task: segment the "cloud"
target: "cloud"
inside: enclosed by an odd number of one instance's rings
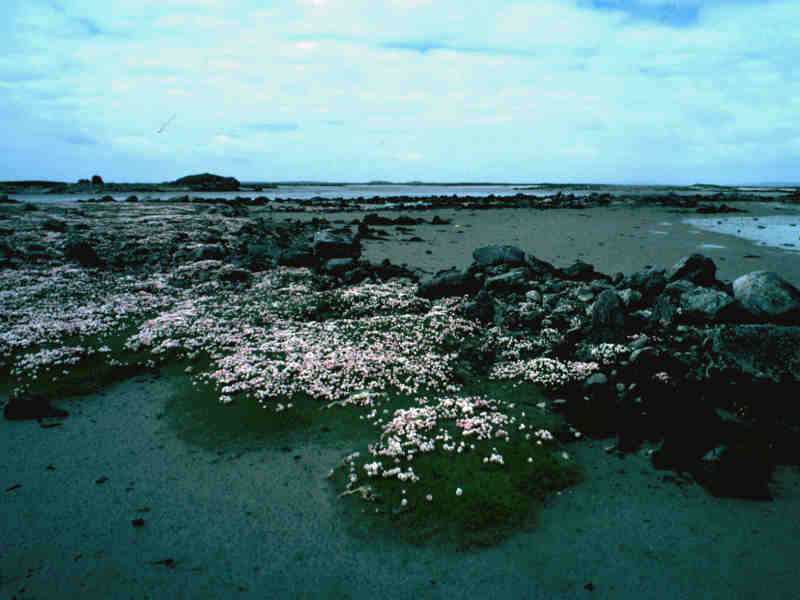
[[[729,179],[755,177],[799,158],[800,74],[795,66],[800,47],[795,31],[800,9],[796,2],[728,0],[546,0],[530,2],[500,0],[465,9],[462,1],[338,0],[276,3],[267,11],[255,0],[195,3],[188,0],[72,0],[62,5],[11,0],[2,6],[0,70],[0,119],[11,137],[50,144],[63,160],[79,169],[78,159],[118,164],[118,180],[138,178],[128,170],[140,164],[163,169],[162,175],[144,171],[140,178],[170,179],[185,166],[238,168],[243,178],[409,179],[600,179],[648,178],[691,182],[710,172]],[[42,165],[32,154],[2,168],[19,170],[19,164]],[[180,115],[161,136],[154,132],[173,114]],[[233,163],[234,156],[251,161]]]
[[[263,132],[273,132],[271,133],[294,131],[300,129],[299,124],[294,122],[263,122],[259,123],[249,123],[244,125],[244,128],[252,131]]]
[[[61,137],[63,140],[69,144],[76,145],[95,145],[99,142],[93,138],[89,136],[82,133],[74,133],[72,134],[68,134]]]

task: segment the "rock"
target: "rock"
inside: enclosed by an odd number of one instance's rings
[[[85,267],[99,267],[102,263],[92,242],[86,239],[76,237],[68,239],[65,245],[64,252],[65,257],[76,262]]]
[[[608,277],[595,271],[594,266],[579,260],[574,263],[562,271],[563,277],[570,280],[587,282],[599,279],[607,278]]]
[[[469,271],[460,271],[456,269],[441,271],[429,278],[421,281],[418,285],[417,295],[424,298],[435,299],[452,296],[469,295],[474,295],[481,287],[481,282],[474,277]]]
[[[617,341],[623,341],[625,337],[625,316],[623,304],[618,295],[613,290],[606,290],[600,294],[590,309],[592,339],[612,342]]]
[[[217,274],[218,279],[223,282],[240,284],[243,283],[249,283],[253,276],[251,272],[241,268],[237,268],[230,265],[227,265],[219,270]]]
[[[240,187],[239,181],[232,177],[223,177],[218,175],[208,173],[189,175],[175,180],[174,185],[187,186],[194,191],[238,191]]]
[[[618,292],[618,296],[627,310],[633,310],[637,308],[642,300],[643,294],[635,289],[627,288]]]
[[[605,374],[598,372],[591,374],[584,382],[583,385],[584,390],[588,392],[597,387],[603,387],[607,386],[608,382],[608,378]]]
[[[466,317],[480,321],[484,323],[492,323],[495,317],[495,304],[488,292],[483,288],[475,297],[474,299],[466,304],[464,310]]]
[[[800,324],[800,291],[775,273],[764,271],[755,271],[737,278],[733,284],[734,297],[754,320],[761,322],[769,322],[791,324]]]
[[[47,218],[42,224],[42,228],[47,231],[50,231],[62,233],[66,231],[67,227],[67,223],[62,220],[54,218]]]
[[[284,266],[313,268],[318,264],[318,260],[315,256],[311,247],[293,247],[281,250],[277,258],[278,265]]]
[[[333,274],[341,274],[349,270],[352,270],[357,264],[353,258],[333,258],[335,259],[330,259],[324,263],[323,268],[326,272]]]
[[[559,274],[560,272],[556,267],[551,264],[530,255],[525,256],[525,263],[529,270],[532,277],[539,279],[549,279]]]
[[[800,327],[795,326],[758,325],[730,325],[714,329],[710,335],[710,347],[719,366],[733,367],[743,374],[762,379],[766,378],[777,382],[786,379],[800,382]]]
[[[320,260],[325,260],[333,258],[359,258],[361,250],[359,237],[353,235],[348,231],[336,231],[328,229],[326,230],[318,231],[314,234],[313,249],[314,255]]]
[[[542,296],[539,291],[534,289],[526,292],[525,297],[527,301],[533,304],[537,305],[541,305],[542,301]]]
[[[492,245],[475,249],[473,252],[473,258],[476,265],[481,268],[489,266],[504,264],[511,265],[521,265],[525,263],[525,253],[520,249],[516,247],[507,245]]]
[[[103,186],[104,182],[101,176],[96,174],[92,176],[91,181],[92,184],[95,185]]]
[[[631,288],[641,293],[645,303],[650,304],[662,292],[667,283],[667,279],[664,270],[648,269],[620,279],[616,285],[617,289]]]
[[[592,301],[595,297],[595,291],[590,288],[591,287],[585,287],[578,288],[575,292],[575,298],[581,302],[588,303]]]
[[[700,458],[699,469],[694,471],[695,478],[715,496],[742,498],[756,500],[771,500],[772,496],[769,487],[775,467],[768,440],[748,431],[747,434],[725,443],[719,443]]]
[[[678,300],[670,297],[668,294],[660,294],[655,300],[650,311],[650,320],[662,326],[669,326],[678,318]]]
[[[184,263],[211,260],[221,260],[226,256],[227,252],[223,245],[217,244],[191,244],[176,251],[173,256],[173,260],[177,263]]]
[[[524,267],[510,270],[506,273],[486,278],[485,283],[485,289],[492,291],[502,291],[504,292],[524,289],[528,286],[527,271]]]
[[[701,323],[721,322],[729,319],[732,312],[737,307],[734,298],[720,291],[702,287],[697,287],[683,293],[680,297],[679,304],[682,311],[682,318],[690,322]]]
[[[667,280],[672,281],[683,279],[687,280],[699,286],[712,287],[715,283],[716,266],[713,260],[699,253],[696,253],[683,258],[673,265],[667,273]]]
[[[4,409],[4,417],[9,420],[25,420],[52,417],[56,417],[60,418],[68,416],[68,412],[51,406],[50,401],[46,396],[35,394],[27,394],[15,398],[11,398]]]

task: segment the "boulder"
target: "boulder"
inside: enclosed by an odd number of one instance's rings
[[[340,230],[336,231],[329,229],[325,230],[318,231],[314,234],[313,249],[313,253],[320,260],[324,261],[333,258],[359,258],[361,250],[359,237],[351,233],[347,230]]]
[[[478,248],[473,251],[473,258],[476,265],[482,268],[501,264],[512,265],[521,265],[525,263],[525,253],[520,249],[516,247],[507,245],[492,245]]]
[[[734,297],[754,320],[758,322],[770,322],[790,324],[800,324],[800,291],[775,273],[764,271],[755,271],[737,278],[733,284]]]
[[[462,271],[455,269],[441,271],[430,277],[419,282],[418,286],[417,295],[431,300],[445,297],[465,295],[473,295],[478,292],[482,286],[480,281],[475,278],[469,271]]]
[[[668,280],[673,281],[684,279],[700,286],[712,287],[715,283],[716,266],[713,260],[699,253],[696,253],[683,258],[673,265],[666,274]]]
[[[590,313],[592,337],[597,340],[610,341],[623,341],[625,337],[625,329],[626,321],[623,303],[617,294],[612,290],[606,290],[600,294],[590,309]]]
[[[697,287],[683,293],[680,297],[679,305],[682,310],[682,319],[697,323],[706,323],[719,322],[727,320],[736,307],[734,298],[720,291],[702,287]]]

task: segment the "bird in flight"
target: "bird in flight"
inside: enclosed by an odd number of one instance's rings
[[[163,133],[168,125],[174,120],[177,115],[178,114],[173,114],[157,131],[157,133]]]

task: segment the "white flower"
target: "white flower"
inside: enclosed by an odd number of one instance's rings
[[[427,494],[426,496],[426,500],[430,502],[431,501],[433,500],[433,496],[431,494]]]
[[[463,493],[462,487],[461,489],[460,487],[456,489],[456,494],[457,496],[461,496]]]

